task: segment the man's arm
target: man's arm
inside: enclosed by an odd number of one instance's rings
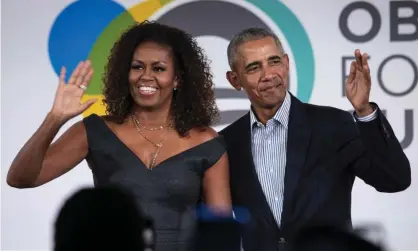
[[[377,105],[369,102],[371,83],[370,68],[367,61],[368,57],[367,53],[362,54],[358,49],[354,52],[356,60],[351,63],[349,76],[346,81],[346,95],[355,110],[356,117],[363,117],[363,119],[357,119],[357,123],[354,123],[352,119],[348,122],[349,130],[352,130],[351,139],[345,148],[342,157],[351,162],[355,174],[377,190],[383,192],[396,192],[404,190],[410,186],[411,180],[411,172],[409,162],[389,123],[384,116]],[[366,118],[373,117],[373,113],[377,114],[376,119],[372,119],[368,122],[361,122]]]
[[[352,165],[354,173],[366,183],[374,187],[377,191],[384,192],[398,192],[407,189],[411,183],[411,170],[409,161],[404,152],[389,123],[379,108],[376,104],[372,104],[375,108],[375,112],[369,115],[367,120],[363,117],[362,119],[356,118],[357,122],[353,128],[356,137],[348,146],[354,151],[360,153]]]

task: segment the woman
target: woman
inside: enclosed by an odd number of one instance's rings
[[[60,81],[53,106],[41,126],[23,147],[14,160],[8,173],[7,181],[10,186],[21,188],[37,187],[50,181],[69,171],[85,159],[93,172],[95,186],[117,185],[126,188],[135,194],[139,207],[154,221],[157,237],[157,251],[184,250],[190,243],[196,221],[194,214],[202,190],[204,201],[209,207],[223,214],[231,214],[231,204],[229,186],[228,161],[224,143],[214,130],[209,127],[218,114],[213,91],[212,77],[204,54],[192,37],[180,30],[153,22],[145,22],[134,26],[123,34],[112,50],[104,77],[104,101],[108,115],[101,117],[94,114],[73,125],[55,142],[51,143],[64,122],[80,114],[96,101],[92,99],[80,105],[80,101],[93,75],[93,70],[89,61],[81,62],[73,72],[67,84],[65,84],[65,67],[61,72]]]

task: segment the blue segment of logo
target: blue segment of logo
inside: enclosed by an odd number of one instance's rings
[[[118,17],[122,13],[126,11],[124,7],[114,1],[106,0],[79,0],[66,7],[57,17],[50,31],[48,45],[48,50],[51,63],[55,72],[58,76],[62,66],[67,67],[67,80],[77,65],[79,61],[86,60],[93,45],[102,32],[114,18]]]

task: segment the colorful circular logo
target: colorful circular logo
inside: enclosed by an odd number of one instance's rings
[[[102,77],[110,50],[123,31],[136,22],[140,22],[149,19],[177,27],[196,37],[203,36],[214,36],[221,37],[229,41],[236,32],[246,28],[256,26],[272,30],[260,16],[255,14],[251,9],[257,9],[270,18],[282,33],[289,45],[296,66],[297,86],[296,96],[304,102],[309,102],[313,90],[315,66],[312,48],[307,33],[298,19],[289,8],[279,1],[275,0],[247,0],[246,4],[255,8],[248,8],[238,2],[218,1],[183,1],[178,5],[178,1],[148,0],[135,5],[127,10],[116,2],[108,0],[79,0],[69,5],[59,14],[51,28],[48,47],[50,60],[54,70],[58,76],[61,66],[65,65],[70,73],[79,61],[87,58],[91,60],[95,73],[91,83],[83,99],[97,98],[101,100]],[[230,124],[249,109],[228,111],[221,113],[221,124]],[[230,89],[216,89],[216,98],[246,98]],[[93,113],[101,115],[105,114],[105,108],[101,102],[97,102],[93,106],[83,113],[83,117]],[[152,18],[158,10],[158,18]]]

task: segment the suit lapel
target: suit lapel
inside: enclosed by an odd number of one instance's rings
[[[249,201],[253,201],[252,202],[253,209],[259,211],[258,217],[262,218],[264,224],[272,226],[277,227],[276,222],[267,201],[258,178],[253,159],[251,144],[251,136],[250,117],[249,113],[244,116],[240,124],[239,128],[236,132],[236,147],[239,148],[238,153],[242,159],[241,161],[240,172],[242,176],[241,179],[245,180],[246,186],[239,189],[245,189],[247,197],[253,196]]]
[[[311,137],[311,130],[305,108],[305,105],[293,96],[292,97],[289,117],[288,134],[287,141],[286,166],[284,186],[284,195],[283,210],[281,219],[282,219],[281,225],[284,230],[287,225],[292,223],[293,201],[295,198],[295,190],[298,184],[298,182],[305,160]]]

